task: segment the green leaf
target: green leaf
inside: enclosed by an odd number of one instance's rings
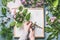
[[[34,4],[36,4],[37,0],[34,0]]]
[[[13,1],[11,0],[2,0],[3,7],[4,6],[8,5],[7,4],[7,2]]]
[[[7,40],[9,40],[13,38],[13,34],[11,29],[6,27],[2,27],[1,30],[0,34],[2,34],[0,35],[6,39],[7,36]]]
[[[18,17],[15,19],[17,23],[18,22],[22,23],[24,21],[24,17],[23,16],[19,16],[21,17]]]
[[[50,16],[46,15],[46,21],[49,21],[49,17]]]
[[[58,40],[58,33],[56,33],[56,37],[55,35],[56,40]]]
[[[22,12],[25,17],[28,11],[27,9],[24,9],[23,12]]]
[[[52,32],[48,37],[47,40],[52,40],[55,36],[55,34],[54,36]]]
[[[53,6],[55,7],[59,6],[58,5],[59,0],[56,0],[53,2]]]
[[[6,8],[2,8],[2,10],[1,10],[3,15],[6,16]]]
[[[21,7],[20,5],[19,10],[22,11],[23,9],[22,5]]]
[[[14,1],[12,0],[7,0],[7,2]]]
[[[59,31],[54,30],[56,31],[53,32],[49,35],[47,40],[50,40],[48,39],[52,40],[54,37],[55,39],[55,37],[58,32]]]
[[[50,27],[45,27],[45,32],[49,33],[53,31],[54,30]]]
[[[58,30],[53,30],[55,31],[51,31],[53,32],[49,35],[47,40],[50,40],[48,39],[52,40],[53,38],[57,38],[58,40],[57,36],[58,38]]]
[[[30,13],[26,15],[26,20],[29,21],[30,19],[30,14],[32,13]]]
[[[5,7],[7,4],[7,0],[2,0],[2,3]]]
[[[18,27],[21,27],[23,23],[16,23],[17,28]]]
[[[7,38],[7,40],[12,40],[13,36],[13,33],[8,33]]]
[[[57,27],[60,28],[60,23],[57,23]]]
[[[0,34],[3,36],[1,37],[5,37],[7,34],[7,27],[2,27],[1,29],[1,33]]]
[[[11,21],[10,26],[15,26],[16,22],[12,22]]]
[[[5,24],[3,23],[1,23],[1,26],[5,27]]]

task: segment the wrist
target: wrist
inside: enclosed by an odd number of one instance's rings
[[[28,30],[24,30],[25,33],[28,33]]]
[[[29,39],[31,40],[35,40],[35,38],[33,37],[31,38]]]

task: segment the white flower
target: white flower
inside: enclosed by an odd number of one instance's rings
[[[11,1],[12,2],[8,2],[7,6],[9,9],[16,8],[17,8],[22,5],[21,1],[19,0],[15,0],[15,2]]]
[[[19,0],[15,0],[15,4],[17,8],[18,7],[22,5],[21,1]]]
[[[7,6],[9,9],[16,8],[16,7],[15,3],[11,1],[12,2],[8,2]]]
[[[11,1],[12,2],[8,2],[7,6],[9,9],[12,15],[14,15],[16,10],[18,9],[16,8],[19,8],[22,4],[20,0],[15,0],[15,2]]]

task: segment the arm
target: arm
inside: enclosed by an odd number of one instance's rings
[[[23,32],[20,38],[18,39],[21,40],[27,40],[27,36],[28,32],[24,31]]]
[[[31,24],[31,22],[25,22],[24,25],[24,29],[23,33],[19,39],[20,40],[27,40],[28,32],[30,28]]]

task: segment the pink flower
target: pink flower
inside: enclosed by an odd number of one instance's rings
[[[50,20],[52,22],[54,22],[56,18],[57,17],[50,17],[49,21]]]
[[[25,1],[26,0],[22,0],[23,4]]]
[[[16,13],[16,9],[11,9],[11,15],[15,15]]]
[[[37,3],[36,5],[37,7],[41,6],[41,3]]]

